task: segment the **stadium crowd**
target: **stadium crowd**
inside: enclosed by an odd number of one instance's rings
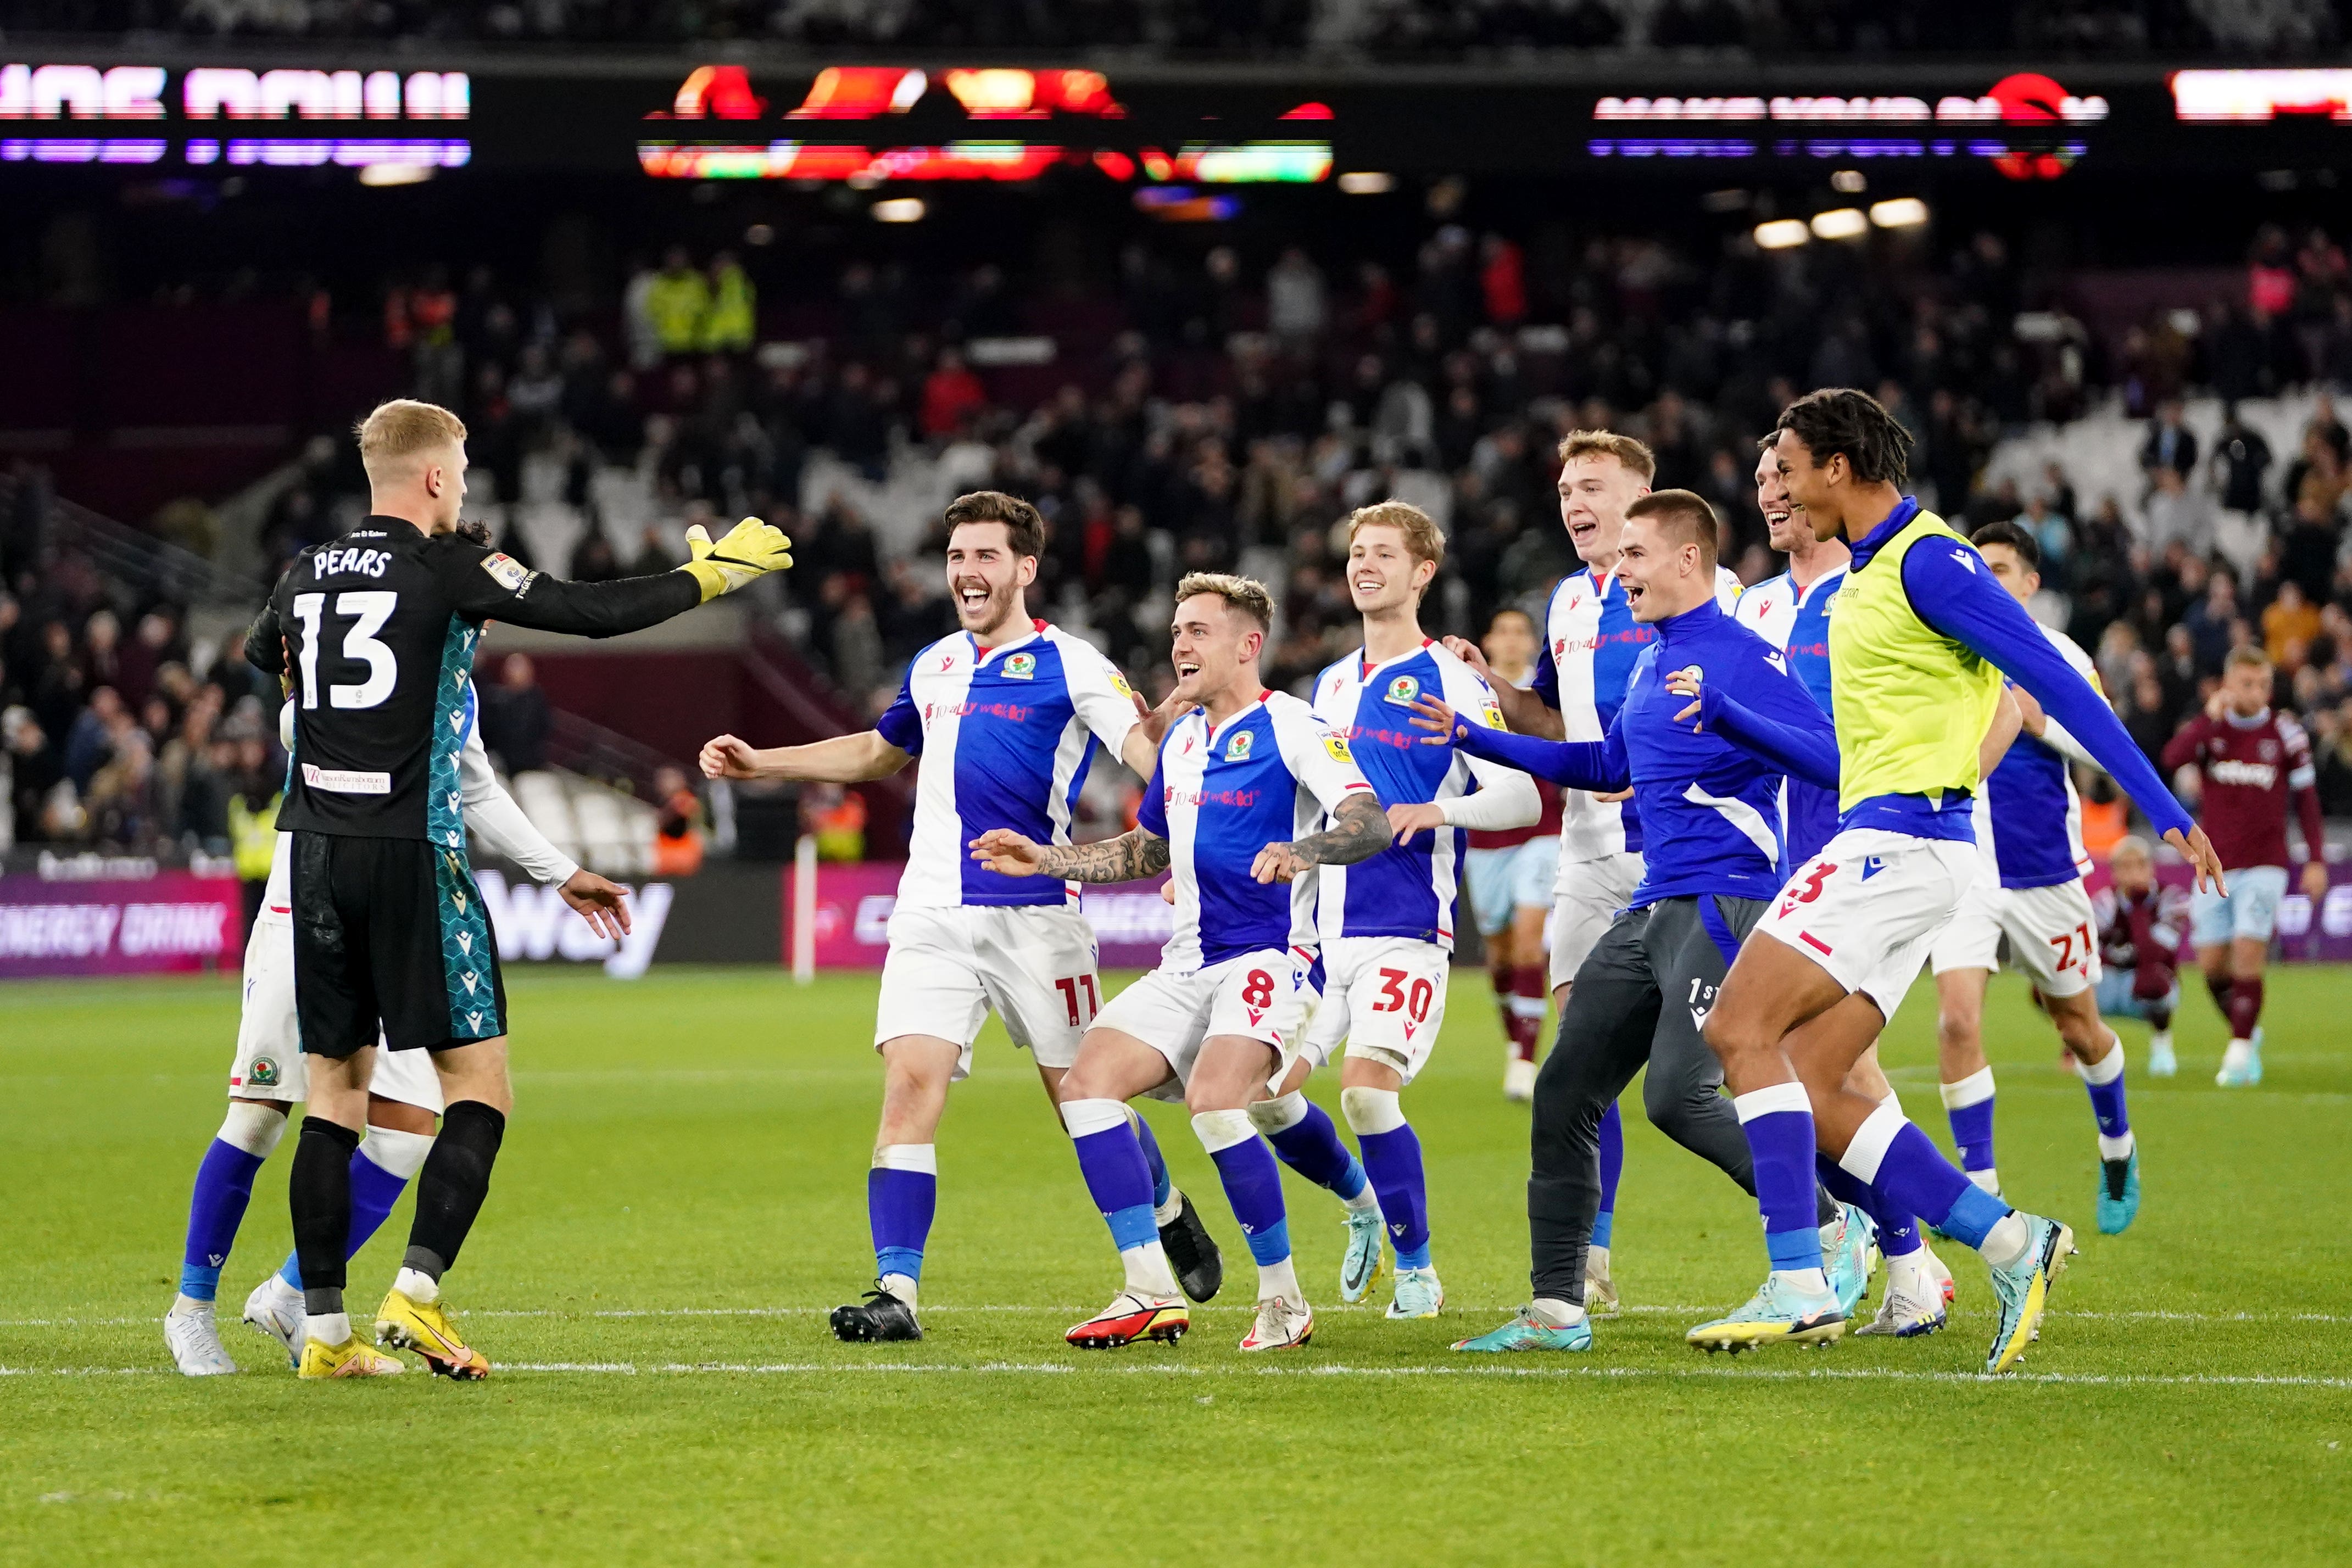
[[[2046,52],[2078,53],[2301,52],[2334,45],[2346,35],[2343,10],[2319,0],[2060,0],[2032,5],[2004,0],[1962,7],[1836,0],[1284,0],[1263,5],[1223,0],[1150,0],[1135,6],[1076,0],[467,0],[441,5],[340,0],[36,0],[11,8],[12,26],[26,31],[112,34],[126,29],[166,30],[196,37],[304,37],[641,45],[763,40],[821,48],[1148,48],[1223,57],[1344,50],[1420,57],[1598,49],[1694,49],[1875,54]]]
[[[1571,427],[1622,428],[1657,451],[1658,483],[1707,495],[1728,528],[1725,557],[1751,582],[1773,570],[1753,492],[1754,436],[1803,388],[1868,387],[1913,431],[1915,488],[1958,523],[2017,517],[2042,546],[2044,591],[2035,611],[2092,651],[2126,724],[2150,756],[2205,699],[2232,646],[2262,644],[2278,665],[2279,695],[2315,731],[2328,810],[2352,815],[2352,577],[2343,542],[2352,507],[2352,440],[2323,392],[2296,448],[2280,452],[2234,415],[2203,444],[2180,415],[2187,394],[2247,398],[2352,382],[2352,269],[2328,235],[2256,235],[2242,294],[2189,322],[2159,311],[2110,348],[2029,277],[1993,234],[1940,250],[1916,235],[1885,234],[1868,246],[1696,256],[1651,237],[1555,248],[1440,224],[1410,265],[1135,242],[1110,287],[1074,300],[988,263],[938,275],[892,262],[848,264],[824,298],[794,298],[782,333],[740,256],[669,254],[636,270],[617,319],[571,320],[485,269],[425,272],[385,293],[382,330],[409,358],[415,392],[463,413],[483,512],[522,494],[527,465],[560,471],[563,500],[588,522],[567,559],[535,559],[523,529],[501,524],[501,548],[562,576],[605,579],[676,565],[686,523],[759,513],[795,537],[799,564],[768,607],[851,701],[878,712],[911,652],[953,627],[929,539],[878,528],[858,498],[912,466],[950,490],[998,486],[1035,499],[1053,532],[1032,606],[1100,642],[1149,690],[1164,690],[1166,591],[1183,570],[1238,568],[1276,584],[1283,605],[1270,675],[1297,688],[1356,637],[1332,527],[1358,504],[1395,494],[1439,517],[1451,543],[1423,623],[1475,635],[1502,605],[1534,605],[1575,562],[1556,517],[1554,444]],[[281,762],[248,670],[188,646],[182,613],[42,553],[41,486],[22,482],[0,546],[0,706],[17,841],[226,843],[234,803]],[[2137,483],[2086,495],[2062,466],[1987,481],[2000,438],[2116,407],[2147,421]],[[359,479],[346,444],[323,440],[267,521],[268,574],[354,517]],[[633,472],[652,497],[653,523],[625,541],[597,516],[600,471]],[[992,368],[1002,347],[1060,342],[1052,362]]]

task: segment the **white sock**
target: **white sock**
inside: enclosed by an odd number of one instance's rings
[[[1258,1300],[1262,1301],[1278,1296],[1295,1306],[1305,1304],[1302,1291],[1296,1275],[1293,1258],[1286,1257],[1276,1263],[1259,1265],[1259,1281]]]
[[[1890,1085],[1888,1092],[1878,1103],[1882,1106],[1891,1107],[1898,1115],[1905,1114],[1898,1092]]]
[[[1359,1214],[1377,1209],[1379,1201],[1377,1194],[1367,1178],[1364,1186],[1354,1197],[1343,1199],[1343,1203],[1350,1212]]]
[[[1154,1206],[1155,1225],[1163,1227],[1173,1222],[1181,1212],[1184,1201],[1182,1192],[1171,1186],[1170,1197],[1164,1206]]]
[[[289,1300],[298,1309],[301,1307],[303,1301],[302,1291],[298,1288],[288,1284],[280,1275],[273,1272],[263,1283],[261,1288],[282,1302]]]
[[[1178,1297],[1180,1291],[1161,1246],[1156,1239],[1144,1245],[1120,1250],[1120,1257],[1125,1274],[1125,1289],[1157,1298]]]
[[[306,1320],[306,1335],[308,1339],[330,1347],[340,1346],[352,1338],[352,1332],[347,1312],[329,1314],[312,1315]]]
[[[904,1274],[889,1273],[880,1276],[878,1282],[879,1288],[907,1306],[911,1312],[918,1307],[918,1287],[915,1280]]]
[[[1603,1246],[1589,1246],[1585,1272],[1588,1279],[1598,1275],[1605,1277],[1609,1273],[1610,1262],[1610,1248]]]
[[[2006,1269],[2013,1266],[2025,1256],[2032,1240],[2032,1232],[2023,1216],[2013,1210],[1990,1228],[1979,1250],[1988,1263],[1996,1269]]]
[[[2151,1049],[2155,1051],[2169,1051],[2172,1047],[2172,1033],[2169,1028],[2152,1031]]]
[[[208,1315],[214,1312],[215,1302],[200,1301],[177,1292],[169,1312],[184,1315]]]
[[[2127,1130],[2126,1134],[2118,1137],[2111,1137],[2105,1134],[2098,1135],[2097,1142],[2100,1158],[2104,1161],[2128,1159],[2136,1148],[2135,1134]]]
[[[404,1181],[414,1180],[435,1142],[435,1135],[382,1127],[370,1126],[361,1145],[361,1153],[380,1169]]]
[[[394,1288],[418,1304],[430,1304],[438,1301],[439,1291],[437,1281],[415,1270],[404,1266],[397,1275]]]
[[[1828,1293],[1829,1290],[1824,1270],[1818,1267],[1810,1269],[1783,1270],[1774,1269],[1771,1276],[1789,1289],[1804,1294],[1816,1296]]]
[[[1915,1301],[1926,1301],[1939,1297],[1939,1292],[1927,1265],[1927,1250],[1923,1245],[1906,1254],[1887,1258],[1889,1292],[1898,1292]]]
[[[2110,1031],[2108,1051],[2095,1063],[2077,1063],[2080,1073],[2086,1082],[2095,1085],[2105,1085],[2121,1077],[2126,1070],[2126,1055],[2120,1038]]]
[[[1969,1180],[1982,1190],[1990,1194],[1998,1195],[2000,1188],[1997,1168],[1987,1167],[1979,1170],[1969,1170],[1965,1173]]]
[[[2252,1042],[2249,1040],[2232,1038],[2225,1047],[2225,1063],[2233,1065],[2242,1064],[2251,1058],[2253,1049]]]
[[[1586,1320],[1587,1311],[1582,1305],[1553,1298],[1538,1298],[1528,1305],[1528,1313],[1535,1321],[1553,1329],[1567,1329]]]

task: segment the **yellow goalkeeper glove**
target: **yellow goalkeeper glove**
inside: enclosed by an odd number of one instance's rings
[[[685,533],[692,559],[678,570],[690,574],[699,584],[703,602],[737,589],[770,572],[789,569],[793,564],[790,539],[776,528],[756,517],[746,517],[714,544],[701,525],[691,526]]]

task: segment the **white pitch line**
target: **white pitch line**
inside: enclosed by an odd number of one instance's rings
[[[1876,1367],[1766,1370],[1654,1367],[1474,1365],[1444,1366],[1353,1366],[1345,1364],[1206,1367],[1169,1364],[1082,1366],[1058,1363],[919,1364],[860,1363],[506,1363],[497,1370],[506,1374],[639,1376],[733,1376],[868,1375],[1131,1375],[1226,1378],[1320,1377],[1402,1378],[1438,1377],[1620,1380],[1666,1379],[1723,1382],[1887,1381],[1939,1384],[2212,1387],[2352,1388],[2352,1378],[2277,1375],[2181,1375],[2018,1373],[2006,1375]],[[171,1370],[161,1366],[45,1368],[0,1366],[0,1376],[163,1376]]]

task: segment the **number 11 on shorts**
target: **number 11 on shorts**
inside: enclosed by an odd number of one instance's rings
[[[1061,977],[1054,983],[1062,994],[1067,1009],[1068,1023],[1074,1027],[1085,1023],[1091,1023],[1100,1009],[1097,976],[1090,972],[1079,976]],[[1081,1018],[1079,998],[1082,987],[1086,999],[1085,1013]]]

